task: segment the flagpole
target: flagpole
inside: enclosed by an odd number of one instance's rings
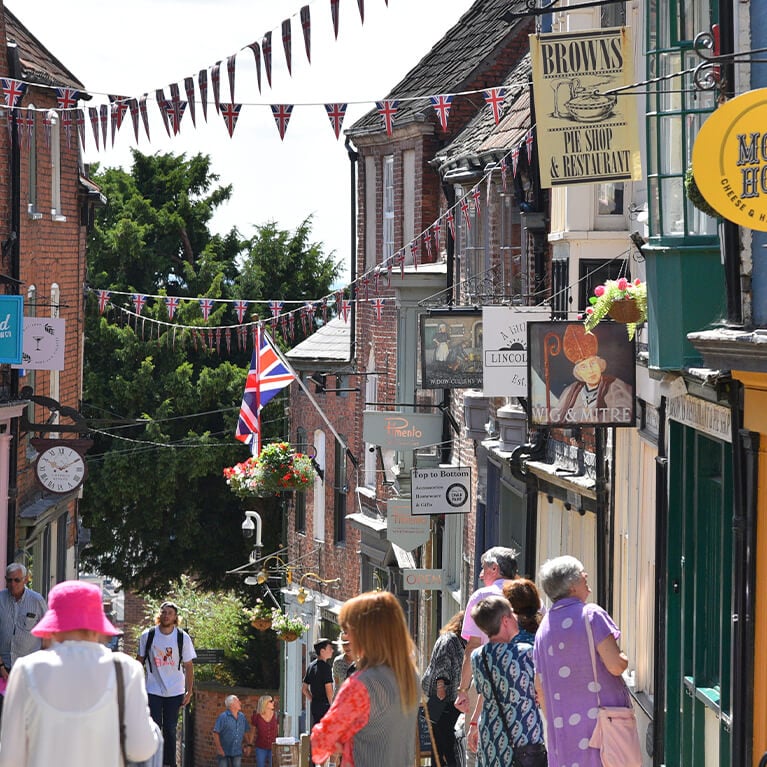
[[[266,334],[276,354],[285,367],[294,375],[296,381],[327,426],[350,459],[356,467],[358,462],[349,449],[348,446],[338,433],[324,412],[299,375],[285,357],[276,343],[271,339],[265,327],[262,332]]]

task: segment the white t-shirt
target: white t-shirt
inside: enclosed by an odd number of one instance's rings
[[[473,593],[469,599],[465,611],[461,634],[462,638],[468,641],[472,638],[480,638],[481,645],[488,642],[487,635],[478,628],[471,616],[471,610],[479,601],[490,596],[498,595],[503,596],[503,585],[507,579],[503,578],[494,581],[490,586],[482,586]]]
[[[192,661],[196,656],[192,641],[188,634],[184,632],[181,669],[179,667],[177,627],[169,634],[162,633],[158,625],[155,629],[152,644],[150,648],[151,658],[151,671],[147,672],[146,685],[147,693],[164,697],[171,697],[185,694],[185,676],[183,664]],[[149,628],[141,634],[138,655],[144,658]]]

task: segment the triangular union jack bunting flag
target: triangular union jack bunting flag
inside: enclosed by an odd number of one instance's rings
[[[500,166],[502,185],[502,189],[504,193],[507,191],[507,171],[508,167],[504,156],[500,161]]]
[[[57,103],[58,109],[71,109],[77,107],[77,101],[79,98],[79,91],[69,88],[56,88]],[[111,99],[115,97],[110,97]]]
[[[165,296],[165,302],[167,309],[169,319],[173,319],[175,312],[178,307],[179,303],[179,299],[174,296]]]
[[[221,60],[212,66],[210,76],[215,108],[218,113],[220,110],[220,72]]]
[[[146,134],[148,141],[151,141],[149,127],[147,107],[146,102],[148,94],[144,94],[139,100],[139,111]]]
[[[532,129],[530,129],[527,134],[525,139],[527,150],[528,164],[532,164],[532,153],[534,141],[534,135]]]
[[[75,113],[76,115],[76,124],[78,133],[83,150],[85,150],[85,124],[84,109],[77,109]]]
[[[134,131],[135,141],[139,143],[139,106],[137,98],[131,98],[128,102],[128,106]]]
[[[330,4],[332,21],[334,30],[334,34],[336,41],[338,37],[339,23],[339,0],[330,0]]]
[[[98,290],[98,302],[99,314],[103,314],[108,303],[111,295],[110,291],[106,290]]]
[[[227,59],[227,71],[230,89],[230,94],[232,102],[234,102],[235,94],[235,71],[236,53],[231,55]]]
[[[292,76],[292,38],[290,17],[282,21],[281,29],[283,44],[287,68],[290,76]]]
[[[271,31],[267,31],[262,40],[262,51],[267,79],[270,89],[272,85],[272,46],[271,39],[272,35]]]
[[[302,28],[305,45],[305,49],[308,62],[311,63],[311,31],[310,8],[309,4],[301,7],[300,12],[300,20]]]
[[[135,310],[136,314],[140,314],[147,300],[147,296],[143,294],[132,294],[132,300]]]
[[[196,116],[195,111],[196,107],[195,100],[195,93],[194,78],[190,76],[191,77],[185,77],[184,82],[190,116],[194,127],[196,127]]]
[[[259,93],[261,92],[261,51],[260,46],[258,42],[253,42],[248,46],[252,51],[254,56],[256,69],[257,81]]]
[[[363,25],[364,23],[364,0],[358,0],[358,5],[360,14],[361,22]]]
[[[95,146],[97,151],[99,150],[99,117],[97,108],[93,107],[89,107],[88,109],[90,121],[92,126],[94,137]]]
[[[220,106],[220,112],[225,122],[230,138],[232,137],[240,112],[242,105],[238,104],[222,103]]]
[[[109,111],[109,107],[106,103],[99,106],[100,114],[100,119],[102,134],[102,145],[106,150],[107,146],[108,129]]]
[[[482,93],[487,104],[491,107],[496,125],[499,123],[501,115],[501,109],[505,95],[505,88],[492,88]]]
[[[277,105],[271,105],[271,109],[282,141],[284,137],[292,111],[294,105],[288,105],[281,104]]]
[[[385,100],[376,103],[377,110],[383,119],[387,135],[391,137],[393,128],[393,120],[397,110],[398,101],[394,100]]]
[[[207,123],[207,105],[208,83],[208,78],[207,69],[204,68],[199,71],[198,78],[198,86],[204,119]]]
[[[516,178],[519,157],[520,151],[519,147],[515,147],[512,151],[511,155],[512,157],[512,176]]]
[[[239,323],[242,323],[248,306],[248,301],[242,300],[234,300],[234,306],[235,310]]]
[[[438,117],[442,130],[447,132],[448,117],[453,98],[453,95],[441,95],[437,96],[431,96],[430,99],[433,106]]]
[[[325,104],[325,108],[337,139],[339,139],[343,121],[347,107],[347,104],[333,103],[335,104]]]
[[[26,83],[21,81],[9,78],[0,78],[0,88],[2,91],[5,105],[10,108],[15,108],[18,104],[25,92],[27,87]]]
[[[201,308],[203,319],[207,321],[213,308],[214,302],[211,298],[203,298],[198,300]]]

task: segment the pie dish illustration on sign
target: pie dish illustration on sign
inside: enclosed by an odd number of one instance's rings
[[[45,449],[39,454],[35,466],[35,471],[38,482],[47,490],[54,493],[67,493],[79,487],[85,479],[87,472],[85,459],[81,453],[69,446],[58,444]]]

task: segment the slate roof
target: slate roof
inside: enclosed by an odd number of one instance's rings
[[[73,87],[83,91],[85,87],[73,73],[69,70],[16,18],[10,10],[4,7],[7,41],[16,43],[18,47],[21,66],[22,70],[21,79],[27,82],[50,86],[67,87]]]
[[[524,19],[507,23],[501,16],[519,4],[508,0],[478,0],[472,6],[431,50],[387,95],[385,99],[400,99],[410,96],[426,96],[458,92],[465,89],[465,84],[475,78],[477,72],[504,43],[509,36],[517,34],[517,27],[528,22]],[[435,114],[428,100],[420,99],[412,102],[400,101],[395,119],[395,125],[416,121],[423,121],[426,114]],[[374,108],[345,132],[352,136],[363,133],[375,133],[384,131],[381,117]]]
[[[306,339],[286,353],[286,357],[298,366],[302,363],[315,362],[349,362],[351,358],[351,323],[344,321],[342,317],[334,317]]]
[[[529,52],[509,74],[502,84],[507,90],[499,125],[495,125],[491,109],[481,109],[451,143],[438,153],[432,162],[441,174],[460,164],[484,166],[488,161],[497,161],[510,150],[523,142],[531,124],[530,95],[529,81],[532,70]]]

